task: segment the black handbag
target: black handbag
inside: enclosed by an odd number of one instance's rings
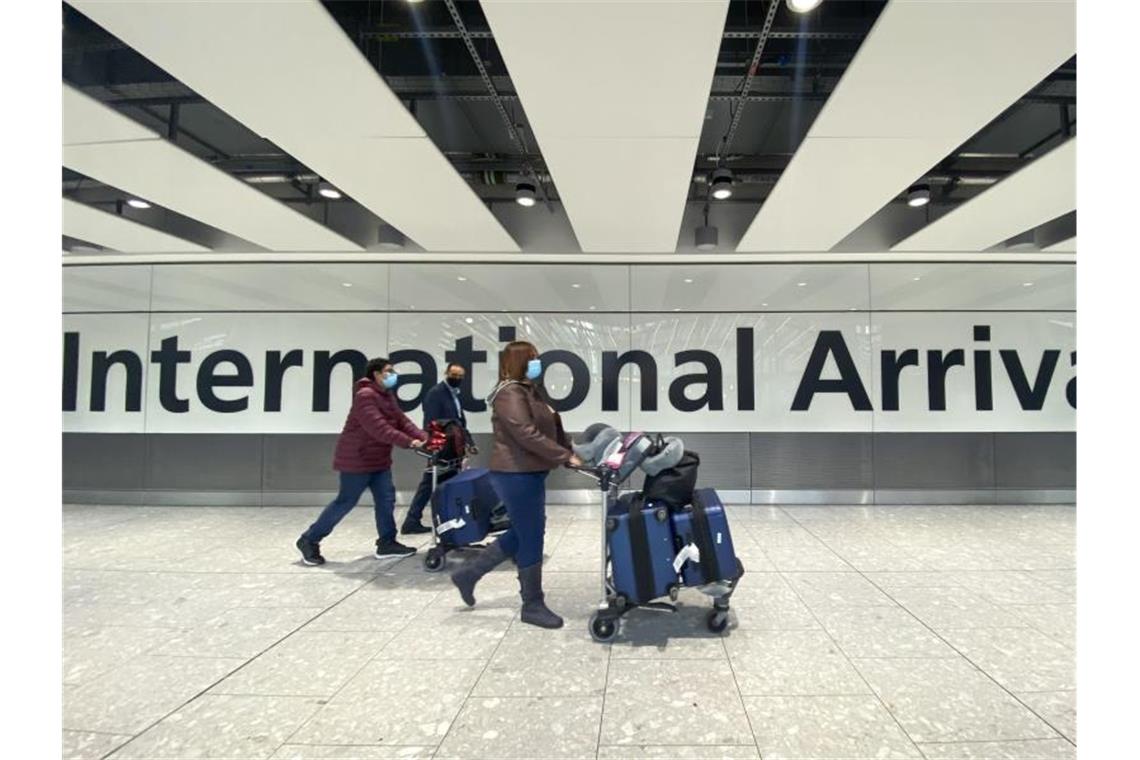
[[[675,466],[665,469],[653,476],[646,476],[642,491],[642,497],[645,502],[661,503],[673,510],[683,508],[691,502],[696,485],[700,461],[699,453],[687,449]]]

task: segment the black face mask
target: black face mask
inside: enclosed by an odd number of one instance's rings
[[[449,376],[444,379],[448,385],[453,388],[459,388],[462,382],[463,379]]]

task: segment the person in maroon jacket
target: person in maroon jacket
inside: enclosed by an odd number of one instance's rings
[[[373,496],[378,537],[375,552],[376,558],[414,554],[417,549],[397,543],[394,515],[395,491],[391,470],[393,445],[403,448],[420,448],[428,437],[400,410],[395,393],[397,374],[387,358],[374,358],[367,363],[365,377],[355,382],[353,402],[336,447],[333,466],[339,473],[340,487],[338,495],[321,513],[317,519],[295,543],[306,565],[319,565],[325,562],[318,545],[355,506],[366,488],[370,489]]]

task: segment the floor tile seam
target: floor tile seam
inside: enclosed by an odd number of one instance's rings
[[[225,674],[178,706],[150,724],[129,740],[114,750],[112,754],[118,752],[167,718],[208,693],[212,689],[231,676],[239,672],[261,656],[274,648],[311,623],[325,613],[362,589],[369,584],[370,580],[349,591],[346,595],[332,605],[325,608],[253,656],[248,658],[240,665]],[[304,725],[324,706],[317,704],[311,714],[299,725]],[[289,736],[283,742],[274,748],[275,753],[287,740]],[[212,658],[215,659],[244,659],[243,658]],[[298,727],[290,736],[296,733]]]
[[[444,735],[436,745],[436,749],[430,757],[436,758],[454,726],[456,721],[471,700],[473,691],[487,671],[509,633],[519,619],[518,615],[514,615],[508,624],[506,629],[487,658],[482,669],[472,682],[466,694],[460,703],[458,708],[448,723],[448,727]]]
[[[1040,738],[1033,737],[1029,738],[1001,739],[964,740],[952,741],[931,741],[917,742],[921,745],[958,745],[979,744],[1002,743],[1022,743],[1046,741],[1065,741],[1060,737],[1054,737]]]
[[[876,693],[873,690],[861,692],[838,692],[816,693],[811,694],[805,693],[742,693],[743,696],[749,699],[817,699],[840,698],[855,698],[872,699],[876,697]]]
[[[1077,689],[1061,689],[1039,690],[1023,690],[1016,692],[1019,694],[1048,694],[1069,693],[1076,694]]]
[[[378,658],[394,640],[412,625],[423,611],[443,593],[442,589],[418,612],[396,631],[374,655],[365,662],[328,697],[325,704],[320,706],[287,737],[282,745],[290,743],[293,737],[301,731],[329,704],[366,668]],[[306,626],[373,582],[375,578],[354,590],[334,605],[323,611],[309,622]],[[392,566],[402,563],[408,558],[399,558]],[[412,745],[416,746],[432,746],[430,745]],[[384,634],[389,631],[380,631]]]
[[[207,695],[211,690],[231,676],[239,672],[259,657],[274,648],[310,623],[327,610],[323,610],[317,615],[298,626],[269,646],[250,658],[245,658],[244,662],[226,673],[170,711],[148,725],[123,744],[104,757],[111,758],[144,734],[172,715],[181,710],[200,698]],[[317,704],[309,715],[300,725],[305,724],[321,709],[322,705]],[[240,656],[235,658],[196,658],[199,659],[229,659],[242,660]],[[348,593],[345,598],[357,592],[362,586]],[[285,743],[285,741],[274,747],[274,753]]]
[[[819,626],[823,629],[824,633],[843,656],[848,665],[864,683],[872,696],[876,699],[881,708],[887,713],[918,755],[922,756],[923,754],[910,734],[905,728],[898,717],[889,707],[881,695],[876,691],[865,676],[855,665],[852,659],[830,632],[826,628],[814,610],[811,609],[803,599],[799,592],[785,577],[784,582],[789,586],[800,601],[807,608],[809,613]]]
[[[604,726],[605,713],[607,697],[609,689],[609,675],[613,660],[613,647],[611,642],[603,645],[607,650],[605,672],[602,681],[602,699],[598,722],[597,737],[594,755],[595,759],[599,758],[602,745],[602,734]],[[591,625],[588,621],[587,625]]]
[[[752,719],[745,702],[745,696],[740,686],[732,659],[727,647],[724,636],[721,636],[720,642],[725,655],[737,694],[737,698],[740,704],[746,720],[758,757],[763,757],[759,744],[759,739],[756,734]]]
[[[898,602],[889,592],[875,584],[873,579],[868,578],[864,575],[865,580],[875,586],[879,591],[893,600],[933,635],[954,651],[972,667],[992,682],[1024,708],[1052,729],[1059,737],[1071,742],[1059,729],[1033,709],[1008,688],[956,646],[955,646],[937,630],[925,622],[907,607]],[[999,630],[1003,629],[1012,630],[1020,630],[1024,627],[994,627],[989,629]],[[876,658],[880,659],[922,659],[920,658]],[[947,630],[973,630],[977,628],[967,628],[965,629],[944,629]],[[862,659],[877,659],[875,658],[858,658]]]

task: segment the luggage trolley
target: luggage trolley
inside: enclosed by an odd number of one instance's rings
[[[616,519],[609,507],[616,499],[620,486],[632,473],[635,467],[624,466],[619,460],[602,462],[596,467],[569,467],[574,470],[595,480],[601,495],[601,546],[600,599],[597,607],[588,620],[588,630],[594,640],[603,643],[611,641],[616,637],[622,615],[637,607],[674,612],[679,589],[684,585],[677,569],[677,580],[669,585],[667,594],[669,602],[651,600],[635,603],[624,594],[618,592],[613,582],[609,535]],[[706,618],[706,626],[712,633],[722,633],[727,627],[731,596],[744,572],[743,564],[737,558],[735,576],[731,579],[693,587],[712,598],[713,606]],[[652,519],[658,522],[669,522],[669,511],[661,505],[652,511]],[[677,556],[677,564],[685,562],[683,554]]]
[[[504,507],[488,484],[487,489],[490,493],[482,500],[493,502],[489,504],[467,505],[469,513],[472,506],[481,512],[479,515],[441,520],[439,501],[444,497],[440,490],[440,476],[455,471],[457,477],[476,471],[465,469],[466,455],[479,453],[474,446],[467,446],[464,457],[457,459],[442,459],[443,450],[427,451],[415,448],[415,453],[425,459],[432,478],[431,515],[431,531],[432,545],[424,555],[423,564],[426,572],[439,572],[445,569],[448,552],[460,550],[480,551],[488,547],[480,542],[490,533],[506,530],[509,526]],[[471,535],[472,530],[475,536],[472,540],[452,540],[455,535]],[[478,529],[479,524],[485,524],[486,530]],[[443,484],[445,489],[452,481]]]

